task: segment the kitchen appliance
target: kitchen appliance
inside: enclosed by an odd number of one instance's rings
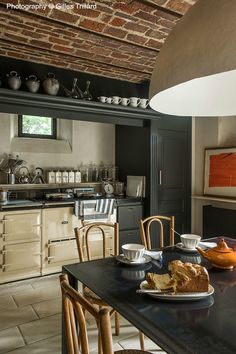
[[[82,188],[77,188],[73,189],[74,196],[77,198],[97,198],[102,197],[102,193],[95,192],[95,191],[94,187],[80,187]]]
[[[45,194],[45,198],[48,200],[66,200],[71,199],[73,198],[73,194],[69,192],[65,192],[67,193],[47,193]]]

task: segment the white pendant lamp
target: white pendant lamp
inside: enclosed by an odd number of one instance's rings
[[[236,0],[199,0],[178,23],[168,37],[158,56],[152,76],[149,90],[150,102],[151,108],[162,113],[173,115],[188,116],[227,116],[236,115]]]

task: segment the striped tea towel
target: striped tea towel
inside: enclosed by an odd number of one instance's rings
[[[110,215],[111,214],[113,214],[114,208],[115,199],[111,198],[112,199],[108,198],[110,199],[106,198],[108,199],[98,199],[96,203],[96,209],[95,209],[97,212]]]
[[[108,214],[106,214],[95,211],[97,200],[77,200],[76,202],[75,200],[74,213],[78,218],[83,220],[86,221],[90,220],[93,221],[103,221],[108,218]]]

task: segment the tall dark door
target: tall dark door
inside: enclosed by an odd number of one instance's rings
[[[191,204],[191,145],[190,143],[191,139],[189,123],[189,119],[182,121],[180,125],[175,122],[171,124],[172,119],[168,127],[168,121],[165,121],[165,124],[160,123],[153,126],[152,133],[151,154],[152,158],[151,169],[151,215],[173,215],[175,218],[175,230],[181,233],[190,232]],[[179,242],[179,237],[175,236],[175,241]],[[169,234],[165,233],[166,244],[168,235]],[[185,119],[183,118],[174,118],[177,119]]]

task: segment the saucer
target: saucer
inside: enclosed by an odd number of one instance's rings
[[[196,252],[194,253],[198,252],[196,248],[188,248],[184,247],[182,243],[180,243],[182,242],[178,243],[175,245],[176,247],[184,252],[189,252],[191,253]]]
[[[116,257],[116,258],[118,261],[127,265],[134,266],[145,264],[150,262],[152,258],[151,257],[147,255],[142,255],[144,256],[139,259],[135,261],[131,261],[126,258],[123,254],[121,254]]]

